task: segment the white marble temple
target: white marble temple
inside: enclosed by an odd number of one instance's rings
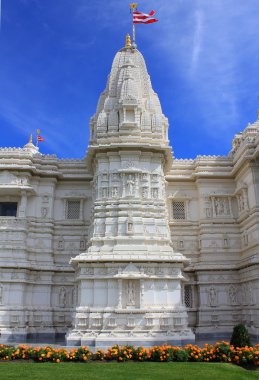
[[[236,324],[242,322],[246,324],[254,340],[258,338],[259,328],[259,121],[248,125],[243,132],[234,137],[233,146],[227,157],[199,156],[194,160],[174,159],[168,140],[168,121],[162,112],[158,96],[153,90],[143,57],[137,49],[128,46],[116,54],[106,88],[100,97],[96,112],[90,122],[90,141],[86,157],[81,160],[62,160],[53,155],[42,155],[31,141],[22,148],[0,148],[0,341],[57,341],[66,337],[68,345],[86,344],[92,347],[105,347],[115,343],[129,343],[149,346],[166,342],[176,344],[191,342],[196,338],[213,339],[227,338]]]

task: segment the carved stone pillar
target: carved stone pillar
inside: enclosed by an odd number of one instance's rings
[[[142,308],[144,303],[144,280],[142,280],[144,279],[140,280],[140,308]]]
[[[118,289],[118,309],[121,309],[122,307],[122,281],[120,278],[118,281],[118,286],[119,284]]]
[[[84,200],[82,198],[80,201],[80,220],[83,220],[84,206],[83,208],[84,204]]]
[[[18,217],[23,218],[27,217],[26,216],[27,199],[27,195],[26,191],[22,191],[21,195],[21,199],[19,209]]]

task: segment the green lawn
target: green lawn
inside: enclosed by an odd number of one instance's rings
[[[259,380],[259,371],[248,371],[244,369],[230,364],[210,363],[115,363],[90,363],[86,364],[78,363],[62,363],[58,364],[46,363],[8,362],[0,362],[0,380],[13,380],[17,379],[36,380],[73,380],[77,379],[84,380],[97,380],[101,379],[108,380],[139,380],[146,379],[165,380],[169,379],[178,380],[214,380],[236,380],[255,379]]]

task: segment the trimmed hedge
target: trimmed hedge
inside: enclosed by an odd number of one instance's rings
[[[161,346],[155,346],[149,349],[143,347],[123,346],[116,345],[106,351],[100,350],[93,354],[87,347],[76,348],[69,350],[62,348],[54,348],[50,346],[42,347],[32,347],[25,345],[20,345],[16,347],[4,345],[0,345],[0,360],[8,361],[13,360],[32,360],[35,362],[51,362],[55,363],[66,362],[74,362],[105,361],[114,361],[123,362],[127,361],[152,362],[210,362],[233,363],[239,365],[246,365],[259,366],[259,344],[254,346],[236,347],[225,341],[221,341],[213,345],[205,344],[203,348],[189,344],[184,347],[179,347],[167,345]]]

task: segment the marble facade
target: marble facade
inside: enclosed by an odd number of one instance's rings
[[[4,342],[33,340],[38,342],[65,339],[70,346],[84,344],[94,347],[103,347],[116,343],[150,345],[163,343],[182,344],[193,341],[195,337],[207,339],[227,338],[236,324],[244,322],[255,340],[258,336],[259,327],[259,121],[248,125],[243,132],[234,137],[231,152],[225,157],[199,156],[194,160],[175,159],[168,141],[168,121],[162,112],[158,96],[153,90],[143,57],[137,49],[127,46],[116,54],[105,91],[101,94],[96,113],[90,121],[90,139],[86,157],[81,160],[69,160],[41,154],[31,141],[22,148],[0,148],[0,340]]]

